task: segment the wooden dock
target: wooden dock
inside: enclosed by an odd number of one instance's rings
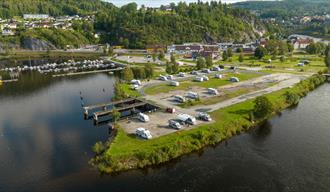
[[[112,69],[100,70],[88,71],[82,72],[66,73],[62,74],[52,75],[52,77],[58,77],[73,76],[78,75],[91,74],[95,73],[110,72],[119,71],[123,69],[122,67],[118,67],[120,68]]]

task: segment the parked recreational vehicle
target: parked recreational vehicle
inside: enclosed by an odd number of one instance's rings
[[[198,72],[197,71],[193,71],[189,74],[194,75],[198,75]]]
[[[179,86],[181,84],[179,82],[175,81],[170,81],[169,84],[171,86]]]
[[[302,67],[306,66],[305,65],[304,63],[298,63],[297,66]]]
[[[207,74],[211,72],[209,69],[203,69],[202,71],[203,73],[207,73]]]
[[[179,95],[175,95],[174,98],[174,100],[180,103],[184,103],[186,101],[184,97]]]
[[[186,96],[187,97],[193,99],[198,99],[199,97],[198,93],[194,92],[188,92]]]
[[[207,90],[209,94],[216,95],[218,95],[219,94],[217,89],[212,88],[208,88]]]
[[[232,82],[239,82],[240,80],[236,77],[231,77],[230,80]]]
[[[185,77],[185,73],[181,72],[178,74],[178,77]]]
[[[169,80],[173,80],[173,75],[168,75],[167,78]]]
[[[196,120],[195,117],[193,117],[187,114],[180,114],[177,116],[177,120],[182,122],[186,124],[194,125],[196,124]]]
[[[142,84],[140,80],[133,79],[131,82],[131,84],[141,86]]]
[[[149,116],[143,113],[138,113],[137,118],[139,120],[142,122],[149,122],[150,120]]]
[[[210,79],[206,76],[202,76],[203,80],[204,81],[208,81]]]
[[[179,129],[177,130],[181,129],[182,129],[182,128],[181,124],[177,121],[173,120],[169,120],[169,127],[176,129]]]
[[[136,133],[136,135],[144,139],[152,139],[152,136],[149,130],[147,130],[144,128],[137,128]]]
[[[131,86],[132,91],[133,90],[137,90],[139,86],[139,85],[134,84],[132,85]]]
[[[201,112],[199,112],[196,117],[198,119],[205,121],[212,121],[212,120],[209,114]]]
[[[222,74],[215,74],[215,78],[220,79],[222,79],[223,75],[222,77]]]
[[[215,71],[221,71],[220,67],[213,67],[212,70]]]
[[[167,81],[169,79],[165,76],[162,76],[162,74],[159,78],[159,80],[163,81]]]
[[[201,76],[196,76],[198,77],[195,77],[194,81],[199,82],[203,82],[204,80],[205,79]]]

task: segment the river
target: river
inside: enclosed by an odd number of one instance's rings
[[[330,84],[327,83],[305,97],[297,107],[283,111],[280,115],[274,117],[262,126],[235,137],[214,147],[207,147],[202,151],[194,153],[160,166],[145,169],[126,172],[116,175],[101,175],[87,163],[92,156],[91,147],[97,141],[106,140],[109,134],[107,125],[94,126],[92,121],[84,120],[81,108],[80,91],[86,104],[107,101],[112,97],[114,77],[106,74],[95,74],[86,76],[55,79],[32,75],[19,82],[0,86],[0,191],[8,192],[13,191],[109,191],[113,192],[136,191],[234,191],[295,191],[299,192],[308,191],[329,191],[330,184]]]

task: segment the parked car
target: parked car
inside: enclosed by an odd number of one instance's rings
[[[186,100],[183,96],[177,95],[175,95],[174,98],[175,101],[180,103],[184,103]]]
[[[194,75],[198,75],[198,72],[197,71],[193,71],[189,74]]]
[[[168,75],[167,78],[169,80],[173,80],[173,75]]]
[[[159,78],[159,80],[166,81],[169,79],[165,76],[162,76],[162,74]]]
[[[203,73],[207,73],[207,74],[211,72],[209,69],[203,69],[202,71]]]
[[[216,95],[218,95],[219,94],[217,89],[212,88],[208,88],[207,90],[209,94]]]
[[[183,122],[183,123],[191,125],[195,125],[196,123],[196,118],[191,116],[187,114],[179,114],[177,117],[177,121]]]
[[[152,135],[151,135],[150,131],[144,128],[137,128],[136,133],[136,135],[144,139],[152,139]]]
[[[239,78],[235,77],[231,77],[230,80],[232,82],[239,82],[240,81]]]
[[[136,90],[140,87],[138,85],[134,84],[132,85],[131,86],[131,87],[132,90]]]
[[[222,77],[222,74],[215,74],[215,78],[220,79],[222,79],[223,75]]]
[[[137,118],[139,120],[142,122],[149,122],[150,120],[149,116],[143,113],[138,113]]]
[[[212,120],[209,114],[201,112],[199,112],[196,117],[196,118],[201,120],[204,121],[212,121]]]
[[[180,123],[179,122],[172,119],[173,120],[170,120],[168,121],[169,125],[169,127],[180,130],[181,128],[182,130],[182,127]]]
[[[196,76],[198,77],[195,77],[194,81],[199,82],[203,82],[204,80],[205,79],[201,76]]]
[[[141,86],[142,84],[140,80],[133,79],[132,81],[131,79],[131,84]]]
[[[202,76],[203,80],[204,81],[208,81],[209,79],[210,78],[206,76]]]
[[[185,77],[185,73],[181,72],[178,74],[178,77]]]
[[[181,84],[179,82],[175,81],[170,81],[169,84],[171,86],[179,86]]]
[[[215,71],[221,71],[221,68],[219,67],[213,67],[212,70]]]
[[[193,99],[198,99],[199,97],[198,93],[194,92],[188,92],[186,97]]]

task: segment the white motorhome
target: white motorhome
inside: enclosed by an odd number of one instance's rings
[[[186,100],[183,96],[177,95],[175,95],[174,98],[175,101],[180,103],[184,103]]]
[[[222,74],[215,74],[215,78],[220,79],[224,78],[223,77]]]
[[[142,122],[149,122],[150,120],[149,116],[143,113],[138,113],[137,115],[137,119],[141,121]]]
[[[198,99],[199,97],[198,93],[194,92],[188,92],[186,96],[187,97],[193,99]]]
[[[196,118],[187,114],[180,114],[177,116],[177,120],[182,122],[186,124],[195,125],[196,123]]]
[[[132,81],[131,79],[131,84],[141,86],[142,84],[140,80],[133,79]]]
[[[152,139],[152,136],[149,130],[147,130],[144,128],[137,128],[136,133],[136,135],[144,139]]]
[[[216,95],[218,95],[219,94],[217,89],[212,88],[208,88],[207,90],[209,94]]]
[[[181,84],[179,82],[175,81],[170,81],[169,84],[171,86],[179,86]]]

